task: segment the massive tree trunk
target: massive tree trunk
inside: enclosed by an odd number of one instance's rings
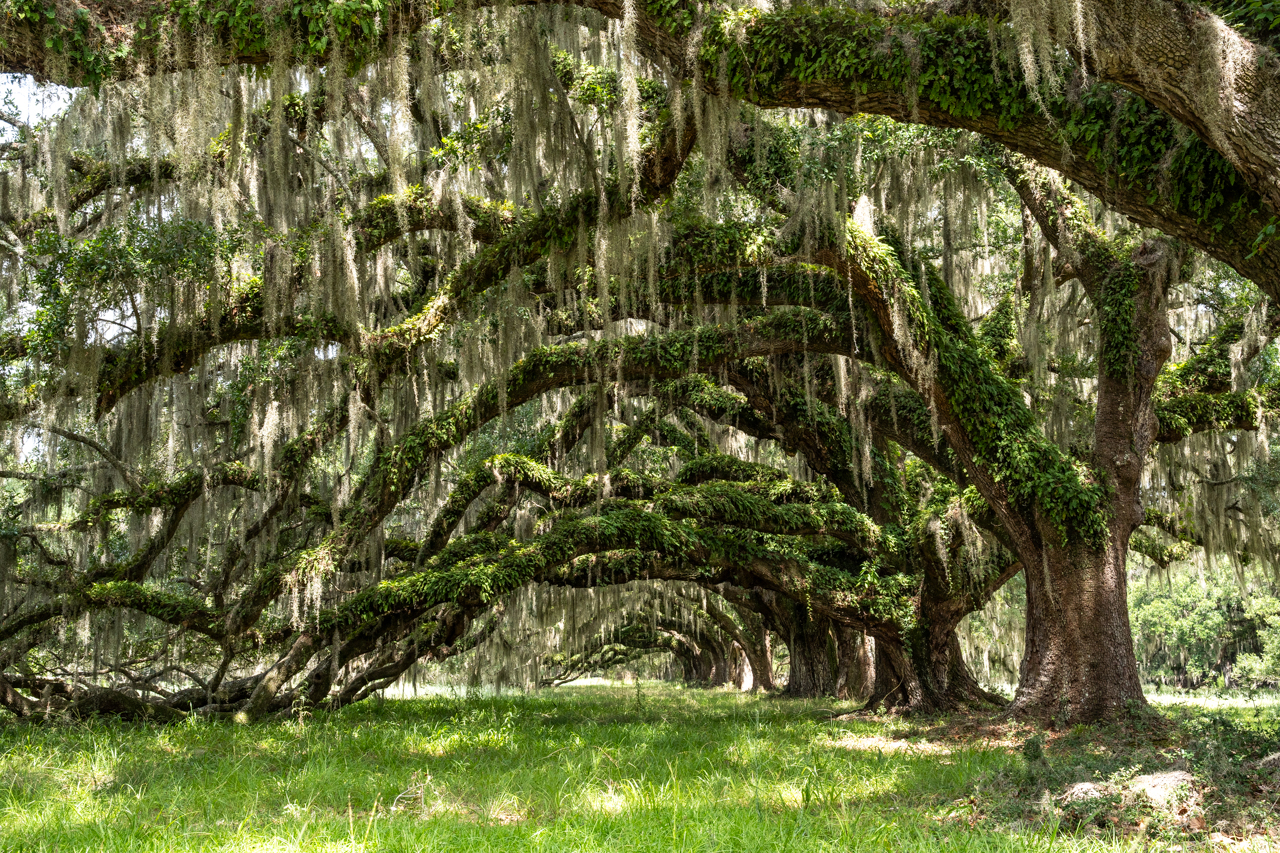
[[[1123,301],[1110,298],[1121,272],[1113,272],[1092,294],[1100,316],[1102,343],[1099,361],[1098,402],[1092,462],[1108,486],[1110,514],[1103,543],[1078,542],[1066,547],[1056,544],[1050,525],[1040,524],[1041,544],[1038,562],[1027,560],[1027,645],[1012,710],[1016,714],[1041,720],[1071,723],[1113,718],[1131,707],[1145,705],[1128,617],[1126,564],[1130,535],[1143,522],[1140,487],[1145,460],[1157,430],[1153,396],[1156,378],[1172,350],[1165,297],[1182,261],[1179,251],[1162,240],[1147,240],[1132,257],[1131,296]],[[1107,324],[1127,326],[1120,353],[1108,339]]]
[[[1113,530],[1111,540],[1103,551],[1085,548],[1050,551],[1044,564],[1027,572],[1027,605],[1026,648],[1013,710],[1021,715],[1054,722],[1087,721],[1110,718],[1134,703],[1145,704],[1139,678],[1128,617],[1125,563],[1128,533]]]
[[[772,691],[775,687],[773,676],[773,661],[770,634],[761,616],[745,607],[734,607],[744,625],[739,641],[751,672],[753,691]]]

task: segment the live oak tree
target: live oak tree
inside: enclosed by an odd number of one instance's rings
[[[358,700],[423,661],[491,646],[530,584],[625,591],[603,596],[564,648],[523,654],[554,681],[626,649],[676,648],[692,626],[706,626],[710,658],[740,654],[763,673],[770,630],[787,642],[793,693],[859,693],[906,710],[994,702],[965,667],[955,628],[1019,571],[1026,580],[1026,653],[1011,713],[1073,722],[1110,718],[1143,701],[1125,603],[1129,552],[1192,546],[1254,571],[1274,552],[1267,416],[1275,406],[1273,299],[1280,294],[1278,72],[1266,6],[1207,8],[1174,1],[738,8],[629,1],[622,4],[166,3],[127,6],[9,3],[0,54],[3,69],[80,88],[65,116],[36,128],[11,115],[0,201],[8,313],[3,327],[4,527],[0,536],[0,704],[16,713],[263,713]],[[657,581],[703,591],[697,608],[645,604]]]

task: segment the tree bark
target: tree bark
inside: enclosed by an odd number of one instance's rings
[[[1280,212],[1280,65],[1270,50],[1255,43],[1202,6],[1164,0],[1137,0],[1133,2],[1100,1],[1083,6],[1095,36],[1088,45],[1085,60],[1098,77],[1123,85],[1170,114],[1227,158],[1244,180],[1267,201],[1273,213]],[[1078,55],[1079,47],[1074,34],[1055,33],[1056,39]]]
[[[1020,679],[1012,710],[1015,714],[1059,725],[1113,718],[1134,704],[1145,706],[1128,619],[1125,562],[1128,534],[1114,531],[1107,548],[1099,552],[1083,548],[1049,551],[1040,570],[1028,570],[1026,648],[1020,671]]]
[[[163,704],[145,701],[133,695],[121,691],[98,688],[93,688],[67,706],[66,713],[69,717],[81,719],[93,716],[114,716],[126,720],[139,720],[166,723],[181,719],[186,715],[180,711]]]
[[[802,603],[790,603],[792,612],[790,621],[787,646],[790,654],[790,669],[786,691],[789,696],[810,698],[822,696],[834,696],[836,692],[836,675],[831,646],[832,623],[828,618],[810,612]]]
[[[971,582],[965,569],[959,572],[952,570],[965,555],[953,550],[948,563],[926,556],[917,623],[906,642],[910,660],[920,682],[923,707],[935,711],[948,711],[960,708],[1002,706],[1007,703],[1003,698],[981,688],[964,661],[956,630],[964,616],[983,607],[992,595],[1022,569],[1022,563],[1014,561],[989,571],[979,585]],[[953,542],[962,539],[955,535]]]
[[[1038,563],[1027,562],[1027,643],[1012,711],[1016,715],[1059,724],[1085,723],[1116,717],[1132,707],[1145,705],[1128,616],[1126,562],[1131,533],[1144,521],[1139,492],[1144,464],[1157,430],[1153,396],[1156,378],[1172,350],[1165,294],[1181,262],[1181,254],[1163,240],[1147,240],[1132,257],[1141,274],[1133,299],[1132,329],[1135,346],[1130,367],[1120,371],[1108,366],[1105,349],[1099,360],[1098,402],[1092,463],[1110,487],[1110,511],[1106,542],[1096,547],[1082,542],[1069,547],[1053,546],[1055,532],[1040,524],[1042,547]]]
[[[741,646],[735,642],[729,646],[729,656],[727,662],[727,669],[728,681],[740,690],[744,690],[746,675],[749,669],[749,665]]]
[[[922,630],[916,635],[907,655],[907,662],[913,670],[921,692],[919,707],[911,710],[951,711],[963,708],[978,708],[1006,705],[1002,697],[984,690],[973,676],[964,660],[954,625],[933,626],[933,630]]]
[[[17,716],[24,717],[30,713],[33,702],[29,699],[16,691],[10,683],[4,677],[0,672],[0,707],[6,708]]]
[[[684,644],[688,651],[686,657],[689,663],[686,669],[685,684],[706,687],[718,687],[728,682],[727,657],[724,649],[714,637],[703,635],[696,639],[686,638]]]
[[[863,632],[852,627],[842,625],[837,627],[838,670],[835,692],[836,697],[843,700],[864,701],[869,697],[874,675],[874,658],[868,646],[867,638]]]
[[[278,692],[301,670],[323,642],[320,638],[311,633],[305,632],[297,636],[289,651],[272,666],[258,683],[246,703],[243,712],[250,720],[257,720],[273,710]]]
[[[909,657],[901,644],[890,639],[877,637],[875,644],[875,677],[873,689],[865,707],[865,711],[874,711],[882,705],[888,710],[903,713],[911,713],[927,709],[927,701]]]
[[[753,691],[772,691],[776,687],[773,677],[773,662],[770,635],[765,623],[760,615],[743,606],[735,606],[735,610],[738,614],[744,626],[739,641],[751,671]]]

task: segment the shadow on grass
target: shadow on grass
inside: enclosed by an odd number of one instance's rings
[[[97,722],[66,728],[12,726],[0,732],[0,850],[106,849],[205,850],[537,849],[556,850],[1001,850],[1044,849],[1043,828],[971,828],[976,790],[1017,772],[1022,760],[1008,751],[979,745],[924,749],[887,735],[884,720],[830,721],[844,706],[652,686],[639,697],[629,688],[582,688],[525,696],[470,699],[446,697],[370,703],[302,720],[244,726],[194,720],[165,728]]]

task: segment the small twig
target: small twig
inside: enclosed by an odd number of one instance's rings
[[[358,87],[348,82],[345,92],[345,99],[353,117],[363,133],[367,137],[386,168],[391,169],[391,160],[388,140],[383,132],[374,119],[367,111],[367,103]]]
[[[0,479],[14,479],[32,481],[42,481],[48,479],[54,479],[57,475],[50,475],[33,472],[4,470],[0,470]]]
[[[48,565],[63,566],[69,566],[71,563],[70,558],[58,557],[48,550],[44,544],[38,537],[30,533],[26,533],[25,536],[33,543],[43,559]]]
[[[0,110],[0,121],[13,127],[20,130],[30,130],[30,126],[15,115]]]
[[[296,134],[290,133],[289,140],[301,151],[310,157],[314,162],[318,164],[336,180],[346,195],[353,198],[354,196],[348,183],[342,174],[319,153],[302,141]]]
[[[43,429],[68,439],[82,444],[94,450],[106,460],[122,477],[131,490],[138,492],[142,491],[141,484],[133,472],[128,469],[122,461],[97,441],[87,436],[52,425],[31,424],[34,428]]]

